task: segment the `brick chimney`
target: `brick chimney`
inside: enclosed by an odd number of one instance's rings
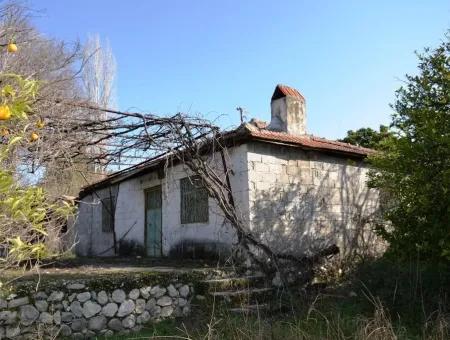
[[[271,121],[268,127],[269,130],[284,132],[294,135],[302,135],[306,134],[306,111],[305,100],[298,90],[284,85],[279,84],[276,87],[271,100]]]

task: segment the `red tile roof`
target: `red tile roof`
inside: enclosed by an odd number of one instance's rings
[[[264,142],[289,145],[307,149],[331,153],[345,157],[350,156],[363,158],[374,152],[373,150],[341,142],[329,140],[309,135],[293,135],[282,132],[271,131],[264,128],[259,128],[254,125],[246,123],[234,130],[223,134],[223,139],[232,141],[228,147],[233,147],[235,137],[238,144],[254,140]],[[95,189],[103,187],[109,183],[121,182],[126,179],[147,171],[151,168],[157,168],[172,156],[164,154],[155,157],[131,167],[111,174],[105,178],[82,188],[79,194],[80,199]]]
[[[283,97],[288,96],[304,100],[304,98],[298,90],[294,88],[285,85],[279,84],[278,84],[275,89],[272,98],[272,100],[278,99]]]
[[[290,144],[312,149],[333,152],[349,154],[357,156],[366,156],[373,152],[373,150],[341,142],[329,140],[309,135],[295,135],[263,129],[259,129],[252,125],[246,124],[245,128],[248,132],[249,136],[261,140],[272,142],[278,142]]]

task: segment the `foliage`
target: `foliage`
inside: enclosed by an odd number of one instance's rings
[[[25,79],[32,79],[40,84],[38,95],[33,102],[33,113],[42,119],[41,135],[45,134],[45,138],[40,138],[39,143],[35,143],[32,148],[25,148],[14,154],[10,153],[10,164],[16,178],[22,181],[36,183],[45,188],[48,193],[55,196],[64,195],[76,196],[82,186],[98,179],[102,176],[94,172],[85,155],[88,151],[98,153],[98,147],[93,150],[78,150],[77,159],[66,156],[69,151],[69,140],[74,144],[85,140],[90,137],[80,133],[69,136],[66,128],[70,121],[79,121],[91,117],[92,113],[80,107],[55,105],[55,101],[79,102],[91,100],[83,87],[80,79],[85,66],[98,59],[96,51],[91,51],[90,58],[84,57],[82,46],[77,42],[70,43],[44,35],[33,24],[33,18],[37,13],[22,0],[12,0],[0,3],[0,46],[5,46],[9,41],[14,41],[18,48],[17,53],[7,53],[6,46],[0,55],[0,74],[19,74]]]
[[[18,183],[10,166],[10,158],[17,150],[29,148],[34,142],[26,138],[40,121],[39,117],[35,117],[31,114],[33,103],[36,97],[39,85],[36,81],[22,78],[21,76],[12,74],[0,74],[0,82],[2,86],[0,94],[0,100],[2,107],[7,108],[11,114],[9,118],[3,120],[0,129],[3,133],[2,142],[0,150],[0,242],[4,249],[2,264],[7,266],[28,261],[38,261],[51,255],[51,250],[46,245],[45,241],[49,233],[49,229],[64,220],[73,209],[71,205],[65,202],[55,202],[49,199],[41,187],[25,186]]]
[[[387,126],[380,125],[379,131],[374,130],[370,128],[361,128],[355,131],[351,130],[347,131],[347,136],[339,141],[363,147],[374,149],[378,149],[380,142],[393,135],[392,134]]]
[[[383,151],[372,156],[371,161],[376,170],[371,173],[370,185],[382,190],[385,216],[391,224],[377,228],[379,232],[390,244],[390,251],[394,254],[405,258],[419,256],[420,259],[433,261],[450,260],[450,239],[449,224],[450,194],[450,35],[445,40],[437,49],[426,49],[424,54],[418,54],[419,62],[419,75],[406,75],[405,85],[397,91],[397,100],[392,107],[395,111],[391,127],[396,136],[385,139],[381,144]]]
[[[373,261],[369,261],[357,267],[351,276],[350,285],[345,288],[358,292],[363,291],[377,298],[389,311],[393,315],[398,315],[411,327],[427,322],[427,317],[433,313],[446,314],[450,313],[450,273],[446,264],[436,264],[414,261],[399,261],[385,257]]]

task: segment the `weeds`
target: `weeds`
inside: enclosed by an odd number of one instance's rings
[[[148,339],[155,339],[168,337],[201,340],[267,340],[271,339],[292,340],[346,340],[350,339],[375,340],[394,340],[419,339],[442,340],[450,338],[450,314],[449,305],[450,275],[447,268],[427,266],[415,263],[404,265],[383,259],[364,263],[337,281],[335,286],[309,299],[299,296],[290,301],[289,312],[268,314],[261,310],[251,314],[243,314],[239,315],[225,311],[222,307],[213,303],[207,308],[203,305],[193,309],[191,317],[183,320],[167,321],[151,326],[134,337]]]

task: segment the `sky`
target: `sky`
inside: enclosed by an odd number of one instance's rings
[[[276,84],[281,83],[297,88],[306,97],[308,133],[333,139],[345,136],[347,130],[363,127],[377,128],[381,124],[389,124],[391,111],[389,104],[395,100],[395,90],[401,86],[406,74],[417,72],[417,59],[414,53],[428,46],[438,46],[450,26],[450,0],[305,1],[301,0],[269,1],[137,0],[118,1],[108,0],[30,0],[31,8],[42,10],[34,19],[35,24],[46,36],[70,41],[84,41],[89,34],[98,34],[109,42],[118,64],[117,85],[118,105],[121,110],[136,110],[164,115],[180,112],[202,115],[228,129],[239,124],[238,106],[245,108],[248,119],[256,117],[270,122],[270,99]]]

